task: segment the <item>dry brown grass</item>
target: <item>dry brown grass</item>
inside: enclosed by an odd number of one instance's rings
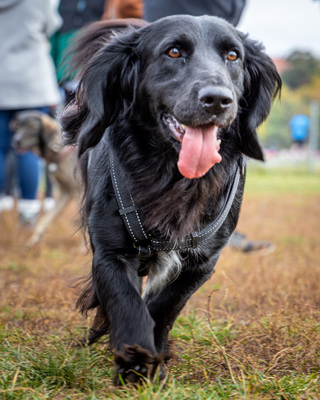
[[[285,390],[283,380],[286,376],[301,375],[309,376],[310,382],[319,378],[320,366],[320,268],[319,264],[320,248],[319,240],[320,214],[318,210],[320,195],[302,193],[286,194],[250,192],[245,197],[238,229],[253,238],[272,240],[277,247],[273,253],[263,256],[244,254],[226,248],[219,261],[214,275],[188,303],[173,332],[176,338],[175,356],[169,368],[179,382],[216,382],[220,379],[228,379],[232,384],[246,387],[246,398],[250,398],[249,393],[260,393],[260,398],[269,393],[265,398],[280,398]],[[90,256],[81,250],[82,240],[80,232],[76,233],[75,206],[71,206],[50,229],[42,242],[31,250],[22,249],[29,233],[18,229],[16,211],[1,214],[0,249],[0,326],[8,332],[18,329],[37,338],[45,337],[51,334],[65,336],[79,335],[79,327],[89,325],[74,308],[76,292],[72,287],[76,279],[87,274],[90,269]],[[290,397],[284,394],[282,398],[318,398],[308,394],[307,384],[304,385],[307,394]],[[42,340],[42,346],[46,346],[46,341]],[[288,386],[297,384],[288,382]]]
[[[75,292],[72,288],[76,279],[88,273],[90,264],[90,257],[82,247],[82,235],[77,230],[75,214],[75,205],[72,205],[56,222],[49,230],[43,241],[33,248],[28,250],[23,247],[26,239],[30,236],[30,232],[19,229],[17,211],[8,212],[1,214],[0,253],[1,265],[0,274],[1,296],[0,305],[2,321],[7,322],[19,327],[44,330],[58,328],[62,329],[70,323],[79,323],[81,319],[74,310]]]

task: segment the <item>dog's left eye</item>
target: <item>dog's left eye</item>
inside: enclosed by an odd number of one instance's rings
[[[168,50],[167,55],[172,58],[178,58],[182,56],[182,54],[180,50],[178,48],[174,47]]]
[[[236,61],[238,58],[238,53],[236,51],[232,50],[230,51],[229,51],[227,55],[227,59],[230,61]]]

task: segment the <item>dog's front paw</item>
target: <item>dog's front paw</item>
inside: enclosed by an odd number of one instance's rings
[[[115,382],[116,385],[131,384],[137,385],[142,383],[146,380],[152,380],[157,377],[161,380],[165,378],[163,359],[160,355],[152,355],[148,350],[144,349],[137,345],[133,346],[125,346],[124,351],[122,352],[116,352],[114,357],[116,371]]]

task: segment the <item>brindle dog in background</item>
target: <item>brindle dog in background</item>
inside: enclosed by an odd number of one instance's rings
[[[57,187],[58,191],[55,207],[41,216],[38,221],[31,237],[26,244],[26,247],[31,247],[37,243],[51,224],[73,199],[79,200],[81,198],[79,180],[78,183],[75,174],[75,168],[77,160],[76,153],[73,147],[65,148],[61,148],[60,142],[61,136],[61,124],[55,119],[39,111],[23,111],[17,113],[11,122],[10,127],[14,134],[12,140],[12,144],[15,150],[20,152],[22,151],[31,150],[45,160],[49,167],[50,176]]]

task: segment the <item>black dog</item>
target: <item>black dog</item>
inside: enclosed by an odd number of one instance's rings
[[[176,318],[192,294],[211,276],[222,249],[237,225],[244,184],[244,155],[262,161],[263,155],[255,129],[268,115],[273,97],[280,91],[281,80],[272,61],[263,51],[262,46],[238,31],[224,20],[213,17],[174,16],[163,19],[139,29],[132,28],[115,36],[109,43],[94,44],[96,52],[82,46],[99,36],[93,27],[80,43],[78,60],[86,60],[75,101],[66,109],[62,119],[66,144],[78,143],[85,188],[83,211],[93,253],[92,278],[77,303],[82,312],[98,308],[88,341],[92,343],[108,332],[115,351],[117,383],[121,374],[124,381],[136,382],[143,376],[152,377],[168,354],[168,334]],[[147,285],[142,296],[142,275],[148,275]]]

